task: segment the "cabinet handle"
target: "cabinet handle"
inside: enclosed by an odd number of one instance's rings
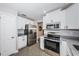
[[[23,41],[25,40],[24,38]]]
[[[66,24],[65,28],[68,29],[68,26]]]
[[[16,37],[11,37],[13,39]]]

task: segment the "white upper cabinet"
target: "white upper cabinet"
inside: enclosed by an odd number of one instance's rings
[[[60,9],[57,10],[50,13],[46,14],[47,15],[43,17],[43,29],[46,29],[46,24],[48,23],[52,24],[54,22],[60,22],[60,26],[61,24],[60,28],[64,28],[65,24],[65,11],[61,11]]]
[[[1,47],[0,45],[1,49],[1,55],[4,56],[10,55],[17,52],[16,43],[17,35],[16,22],[16,16],[18,15],[7,12],[0,11],[0,18],[1,16],[0,23],[0,30],[1,34],[0,32],[1,36],[0,40],[2,41],[0,41]]]
[[[79,4],[74,4],[64,10],[61,11],[60,9],[54,11],[50,13],[46,14],[47,15],[43,17],[43,29],[46,29],[46,24],[48,23],[52,24],[54,22],[60,22],[60,26],[61,24],[60,29],[79,29]]]
[[[65,10],[61,11],[60,9],[60,14],[58,18],[59,18],[60,24],[60,29],[65,29],[65,28],[66,22],[65,24],[66,20],[65,15]]]
[[[1,28],[0,30],[0,54],[1,52]],[[1,27],[1,15],[0,17],[0,29]]]
[[[66,15],[66,23],[67,29],[79,29],[79,4],[74,4],[65,10],[66,12],[65,11]]]
[[[46,25],[48,21],[45,15],[43,18],[43,29],[46,29]]]
[[[23,18],[18,16],[17,19],[17,28],[20,29],[25,29],[25,24],[32,24],[33,26],[34,22],[33,21],[26,18]]]
[[[25,27],[24,28],[25,24],[25,19],[21,17],[17,17],[17,28],[20,29],[24,29]]]

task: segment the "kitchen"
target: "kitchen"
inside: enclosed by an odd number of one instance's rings
[[[0,55],[3,56],[78,56],[79,54],[79,38],[78,40],[79,36],[79,22],[78,24],[79,20],[77,19],[79,19],[78,14],[79,16],[79,4],[77,3],[51,3],[47,4],[48,3],[42,3],[38,4],[40,3],[35,4],[34,2],[34,4],[28,3],[30,4],[24,3],[26,4],[17,4],[19,3],[13,4],[8,4],[2,3],[4,4],[0,4],[1,7],[0,8],[1,9],[0,12],[0,29],[1,27],[0,32]],[[40,12],[36,11],[37,9],[39,9],[41,10],[41,8],[45,8]],[[43,19],[41,20],[35,20],[33,15],[37,16],[36,17],[36,19]],[[38,13],[40,14],[40,18],[37,13],[36,15],[34,12]],[[33,6],[36,8],[36,10],[34,9]],[[31,8],[33,9],[31,11]],[[36,52],[34,51],[35,49],[36,51]],[[28,7],[30,8],[25,8]],[[30,17],[28,16],[30,15]],[[61,6],[58,6],[59,5]],[[24,6],[26,7],[23,7]],[[41,7],[38,7],[39,6]],[[49,7],[50,6],[52,7]],[[25,11],[27,12],[24,12]],[[30,14],[29,13],[30,11]],[[34,13],[31,13],[32,12]]]
[[[78,23],[79,25],[78,21],[78,17],[79,11],[78,13],[79,5],[79,4],[70,4],[60,9],[58,9],[52,12],[47,13],[47,14],[43,19],[43,27],[45,31],[43,32],[45,32],[45,36],[47,37],[49,37],[49,41],[54,42],[50,45],[47,45],[49,48],[51,47],[53,51],[54,47],[57,52],[59,50],[60,54],[60,56],[78,56],[79,52],[78,54],[78,44],[79,40],[78,39],[79,35],[77,34],[79,34],[78,27],[79,29]],[[59,40],[58,39],[57,42],[55,42],[56,40],[57,37]],[[49,34],[50,32],[51,34],[52,35],[48,36]],[[54,37],[50,39],[50,36],[52,37]],[[53,45],[54,43],[55,47],[54,46],[50,46]],[[48,23],[45,22],[46,20],[47,22]],[[58,44],[59,46],[59,47],[58,49]],[[59,42],[59,44],[57,43],[58,42]],[[57,25],[58,24],[60,25]],[[55,41],[54,39],[55,38]]]

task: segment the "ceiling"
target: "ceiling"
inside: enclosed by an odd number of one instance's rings
[[[0,6],[4,7],[5,9],[5,7],[8,8],[15,10],[18,12],[23,12],[29,17],[36,20],[42,20],[44,13],[44,11],[49,12],[47,11],[53,10],[57,8],[61,7],[65,5],[65,3],[0,3]]]

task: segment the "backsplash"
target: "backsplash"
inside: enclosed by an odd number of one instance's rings
[[[79,37],[79,31],[74,31],[76,30],[72,31],[74,30],[61,30],[60,33],[60,35],[68,36],[72,36]]]

